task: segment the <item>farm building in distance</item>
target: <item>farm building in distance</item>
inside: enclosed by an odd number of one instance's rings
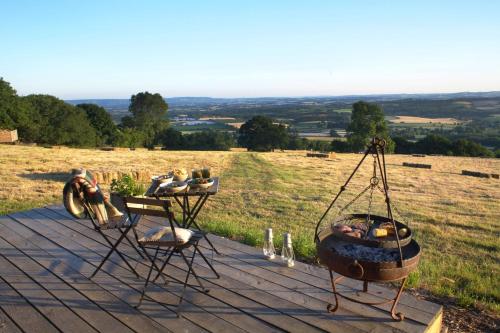
[[[0,129],[0,143],[13,143],[17,141],[18,139],[18,137],[17,130],[8,130]]]

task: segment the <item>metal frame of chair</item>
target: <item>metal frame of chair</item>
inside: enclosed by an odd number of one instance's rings
[[[111,248],[105,256],[98,266],[90,276],[91,279],[101,270],[105,262],[109,259],[113,252],[116,252],[119,256],[136,276],[139,277],[139,275],[135,269],[118,249],[119,244],[124,240],[125,240],[134,248],[141,258],[145,259],[144,255],[140,252],[127,235],[132,230],[137,241],[138,237],[135,228],[139,220],[137,217],[132,217],[128,215],[130,223],[122,227],[121,224],[114,225],[101,225],[95,218],[95,214],[85,195],[84,191],[78,183],[72,183],[72,189],[78,196],[84,208],[86,216],[90,218],[95,230],[100,233]],[[120,237],[113,243],[111,239],[103,231],[106,230],[118,230],[120,233]]]
[[[155,282],[160,275],[163,275],[163,271],[173,255],[176,254],[180,256],[188,268],[184,281],[178,279],[167,274],[164,274],[174,280],[183,284],[183,288],[176,311],[177,316],[180,316],[180,307],[183,300],[190,275],[193,275],[202,291],[206,293],[210,291],[204,287],[198,275],[193,268],[194,257],[198,252],[218,278],[220,276],[200,250],[197,243],[203,238],[204,233],[195,230],[194,233],[186,243],[178,243],[177,240],[176,228],[181,228],[175,219],[174,214],[171,209],[172,205],[171,200],[160,200],[151,198],[123,197],[125,209],[130,219],[134,213],[137,216],[149,216],[162,217],[167,219],[173,236],[173,241],[151,241],[145,242],[138,240],[139,245],[150,261],[151,263],[146,280],[139,302],[135,307],[139,308],[145,296],[147,287],[150,282]],[[167,257],[159,269],[156,263],[162,250]],[[130,204],[138,204],[163,208],[161,209],[141,208],[130,206]],[[182,252],[184,250],[192,247],[194,248],[189,258]],[[147,249],[155,250],[153,258],[148,252]],[[153,268],[158,272],[152,280]],[[193,285],[189,285],[196,289]]]

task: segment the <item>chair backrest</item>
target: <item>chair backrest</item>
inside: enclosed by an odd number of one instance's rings
[[[124,205],[130,220],[132,220],[132,214],[143,216],[149,216],[164,217],[168,219],[170,226],[174,239],[177,239],[174,222],[175,222],[173,212],[169,209],[173,206],[170,200],[162,200],[154,198],[125,197],[123,199]],[[164,209],[158,209],[144,208],[144,206],[160,207]],[[143,205],[143,207],[137,207],[137,205]]]
[[[128,197],[124,197],[123,200],[125,208],[129,213],[134,214],[142,215],[163,217],[170,218],[172,215],[170,208],[172,207],[172,203],[168,200],[162,200],[151,198]],[[137,207],[137,205],[150,206],[158,207],[162,207],[164,209],[157,209],[145,208]]]

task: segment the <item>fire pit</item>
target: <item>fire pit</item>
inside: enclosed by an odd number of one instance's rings
[[[412,237],[412,231],[407,225],[394,219],[387,180],[384,151],[385,141],[375,137],[363,157],[331,203],[317,224],[315,234],[315,241],[320,262],[329,269],[333,292],[335,299],[335,305],[329,304],[327,308],[328,312],[335,312],[339,306],[339,297],[358,303],[370,305],[380,305],[392,302],[391,313],[392,319],[400,321],[404,319],[404,314],[396,311],[396,307],[402,292],[409,273],[416,269],[420,256],[420,248],[418,244]],[[340,210],[341,213],[366,193],[370,193],[368,210],[368,214],[359,214],[341,215],[334,219],[330,227],[320,230],[321,224],[339,197],[346,189],[348,184],[361,165],[371,153],[373,160],[373,174],[367,187],[350,202]],[[397,294],[393,299],[386,300],[379,302],[365,302],[345,295],[337,291],[336,284],[345,277],[363,281],[363,291],[367,292],[369,282],[388,282],[401,281]],[[387,211],[387,217],[370,215],[373,195],[375,191],[380,192],[384,195]],[[333,278],[333,271],[341,275],[337,278]]]

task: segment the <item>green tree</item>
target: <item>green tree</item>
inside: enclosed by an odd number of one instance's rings
[[[169,127],[165,129],[158,135],[159,142],[163,145],[161,146],[171,149],[179,149],[183,147],[184,145],[184,138],[181,132],[171,127]]]
[[[152,147],[159,139],[159,135],[164,129],[168,127],[168,121],[166,117],[168,105],[159,93],[152,94],[148,92],[142,92],[135,95],[132,95],[129,110],[132,114],[132,118],[122,119],[122,123],[127,127],[132,127],[143,132],[145,137],[145,144]]]
[[[96,133],[94,129],[91,125],[84,111],[53,96],[47,95],[30,95],[23,98],[33,109],[36,113],[40,128],[39,136],[33,141],[40,143],[75,146],[95,146],[96,138]]]
[[[353,151],[359,151],[364,150],[367,145],[370,141],[370,139],[376,136],[385,139],[387,142],[386,151],[391,153],[394,149],[394,144],[388,134],[387,125],[384,118],[384,114],[381,108],[376,104],[360,101],[353,104],[350,123],[347,130],[350,132],[348,136],[348,143]]]
[[[35,142],[39,134],[39,118],[36,113],[24,99],[18,96],[15,90],[11,87],[9,83],[0,78],[0,129],[17,129],[19,137],[22,141]]]
[[[286,127],[281,124],[275,124],[272,118],[264,116],[256,116],[243,124],[239,130],[238,143],[242,146],[255,151],[270,151],[277,148],[283,149],[287,146],[289,139],[289,135]]]
[[[439,135],[431,134],[420,140],[415,144],[415,148],[418,153],[427,154],[452,155],[453,155],[452,146],[452,142],[447,138]]]
[[[114,146],[133,148],[136,148],[143,145],[145,140],[143,132],[132,128],[123,128],[116,131],[112,141]]]
[[[494,153],[485,147],[475,142],[463,139],[460,139],[453,142],[452,147],[453,154],[457,156],[481,157],[494,157],[495,155]]]
[[[113,141],[116,136],[117,127],[114,123],[109,113],[103,108],[95,104],[78,104],[77,107],[84,110],[92,126],[96,132],[96,145],[99,146],[103,144],[109,145],[114,143]]]

